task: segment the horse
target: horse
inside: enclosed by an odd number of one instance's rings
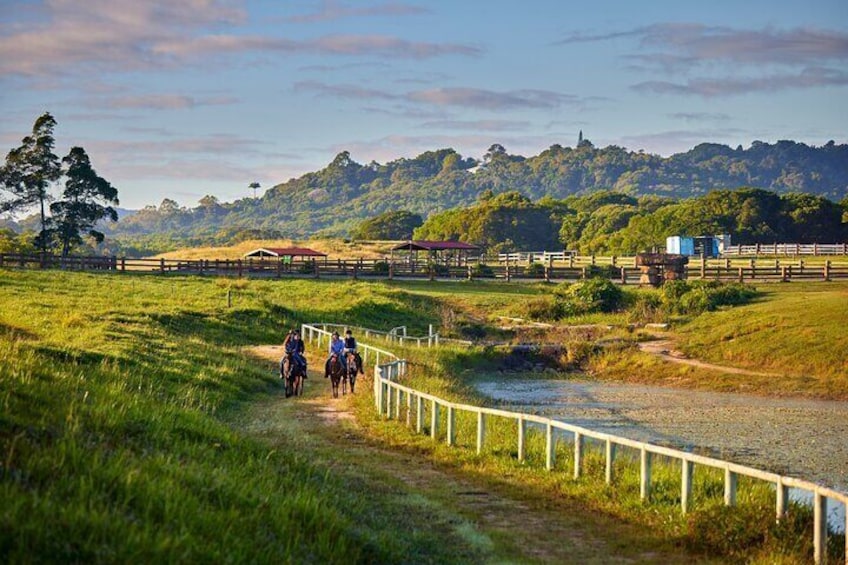
[[[293,363],[292,354],[288,353],[281,359],[280,368],[280,378],[284,380],[285,384],[285,392],[286,398],[296,395],[302,395],[303,391],[303,380],[306,375],[305,371],[305,367],[299,364]]]
[[[338,399],[339,385],[345,375],[345,368],[338,356],[339,355],[333,354],[330,359],[328,368],[332,387],[333,397]]]
[[[350,388],[352,395],[355,391],[355,384],[356,378],[359,368],[356,356],[353,352],[348,352],[346,355],[346,361],[345,384],[348,380],[350,384]],[[344,391],[344,384],[343,389]]]

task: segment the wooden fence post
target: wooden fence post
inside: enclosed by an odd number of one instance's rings
[[[431,421],[431,438],[435,440],[438,438],[439,412],[439,404],[434,400],[432,400]]]
[[[447,445],[452,446],[455,441],[455,409],[451,406],[447,406],[447,424],[446,441]]]
[[[160,271],[163,275],[165,271],[165,260],[164,258],[160,258]]]
[[[830,260],[826,260],[823,269],[824,281],[830,281],[830,270],[831,264]]]
[[[627,282],[626,274],[626,270],[625,266],[621,266],[620,269],[620,281],[622,285],[625,285]]]

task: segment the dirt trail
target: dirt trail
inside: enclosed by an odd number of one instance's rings
[[[688,358],[683,352],[674,349],[674,341],[670,339],[665,338],[644,342],[640,342],[638,345],[639,350],[656,356],[666,361],[674,363],[683,364],[700,368],[720,371],[725,373],[755,376],[774,377],[781,376],[772,373],[758,372],[740,368],[732,367],[705,362],[695,359]]]
[[[682,551],[670,542],[657,539],[648,532],[562,500],[554,500],[507,485],[494,485],[459,469],[440,466],[421,454],[389,449],[367,435],[353,414],[351,396],[332,399],[329,386],[320,374],[310,373],[304,397],[287,399],[280,396],[254,406],[243,427],[252,435],[279,442],[282,435],[309,446],[310,455],[315,454],[315,462],[343,470],[350,470],[400,482],[402,490],[390,496],[417,497],[423,506],[437,507],[457,518],[451,521],[464,537],[482,546],[485,562],[556,563],[691,563],[700,559]],[[279,360],[280,347],[259,347],[250,349],[251,354],[269,362]],[[358,394],[370,395],[370,379],[362,379]],[[337,454],[323,460],[326,453]],[[317,366],[316,359],[311,359],[311,366]]]

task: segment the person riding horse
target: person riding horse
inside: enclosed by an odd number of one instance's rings
[[[328,378],[330,373],[330,364],[334,355],[341,364],[344,351],[344,343],[340,338],[338,332],[333,332],[329,346],[329,356],[325,364],[325,378]]]
[[[284,342],[284,347],[286,354],[290,356],[292,360],[292,363],[302,369],[304,379],[307,378],[307,362],[304,355],[305,351],[305,346],[300,336],[300,332],[296,329],[292,329],[287,336]],[[290,371],[295,367],[290,367]]]
[[[352,336],[352,332],[349,328],[345,333],[345,338],[343,344],[343,352],[346,356],[347,353],[352,353],[356,361],[357,370],[360,374],[364,374],[362,367],[362,360],[357,350],[357,346],[356,339]]]

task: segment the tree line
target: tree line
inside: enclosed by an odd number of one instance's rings
[[[768,243],[773,242],[828,243],[848,241],[848,196],[838,204],[820,196],[800,193],[779,194],[761,189],[741,188],[734,190],[716,190],[703,196],[681,200],[654,196],[635,197],[616,191],[601,191],[588,195],[554,199],[547,197],[534,201],[518,192],[498,193],[484,192],[476,204],[432,215],[411,234],[416,239],[453,239],[480,245],[492,251],[569,249],[583,253],[625,255],[664,247],[668,236],[730,234],[734,244]]]
[[[31,244],[43,253],[59,251],[64,258],[73,248],[83,243],[83,236],[88,236],[98,243],[103,242],[104,234],[96,228],[103,219],[117,221],[118,215],[112,205],[119,204],[117,189],[96,173],[86,152],[82,147],[74,146],[62,160],[54,153],[55,143],[54,130],[58,122],[48,111],[35,120],[31,134],[23,138],[20,145],[10,150],[0,171],[0,212],[13,214],[24,213],[37,208],[39,230]],[[0,243],[6,242],[11,247],[15,238],[6,230],[0,236]],[[59,180],[65,180],[57,199],[53,192]]]

